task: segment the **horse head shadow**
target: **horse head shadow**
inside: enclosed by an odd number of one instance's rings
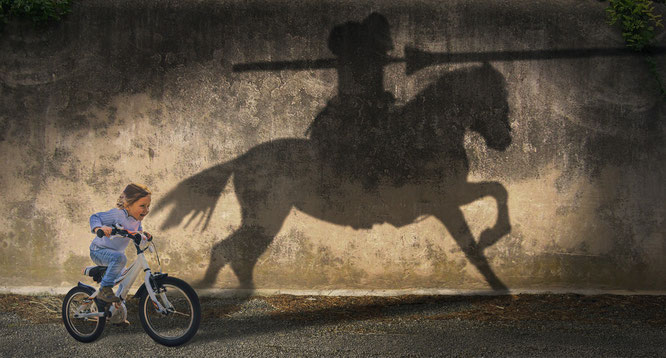
[[[233,174],[235,193],[242,209],[240,227],[212,248],[209,266],[198,287],[212,287],[220,270],[228,263],[238,279],[241,288],[254,289],[253,268],[278,233],[292,207],[327,222],[361,229],[385,222],[399,228],[425,216],[433,216],[443,223],[468,259],[479,271],[493,290],[504,291],[508,289],[492,270],[483,251],[511,231],[507,203],[508,193],[499,182],[467,182],[469,164],[463,143],[466,131],[479,133],[490,149],[505,150],[511,142],[505,78],[488,63],[447,72],[403,106],[394,105],[394,97],[383,89],[383,71],[392,42],[388,23],[382,15],[374,13],[361,23],[350,22],[334,27],[329,38],[329,48],[337,56],[338,93],[317,116],[308,130],[309,139],[292,138],[275,140],[258,145],[230,161],[214,166],[184,180],[157,203],[155,211],[171,209],[162,229],[178,226],[190,215],[186,226],[196,220],[206,229],[219,199]],[[486,196],[496,199],[498,214],[494,226],[483,231],[477,241],[469,229],[460,207]]]

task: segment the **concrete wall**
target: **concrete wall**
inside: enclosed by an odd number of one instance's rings
[[[666,250],[664,212],[666,174],[664,136],[666,109],[644,61],[636,57],[607,57],[489,62],[505,83],[492,88],[468,70],[479,63],[439,64],[407,75],[404,62],[384,66],[383,88],[394,95],[397,111],[422,106],[433,114],[457,107],[469,112],[464,96],[500,94],[508,102],[512,144],[502,150],[489,149],[481,134],[433,127],[406,139],[427,142],[433,133],[463,144],[466,153],[415,151],[413,142],[401,150],[384,152],[381,163],[410,161],[423,165],[399,173],[385,168],[367,178],[353,174],[365,165],[350,163],[352,170],[337,170],[320,158],[305,133],[315,118],[324,118],[339,90],[337,69],[234,72],[233,64],[335,58],[326,44],[332,28],[350,21],[360,22],[373,11],[384,15],[390,26],[393,57],[403,58],[405,45],[432,52],[490,52],[584,48],[623,48],[619,30],[604,23],[604,3],[596,1],[381,1],[373,2],[265,1],[77,1],[66,21],[44,30],[34,30],[30,24],[10,23],[0,39],[0,286],[71,286],[90,262],[88,218],[92,213],[110,209],[126,184],[133,181],[149,185],[162,209],[149,214],[143,225],[156,236],[163,270],[206,287],[284,289],[537,289],[666,290]],[[496,227],[484,250],[474,250],[465,231],[465,221],[475,238],[494,224],[499,212],[491,196],[465,203],[463,196],[501,195],[506,190],[510,234],[502,235],[508,227]],[[471,189],[470,182],[497,181],[489,191]],[[445,164],[426,174],[430,161],[420,162],[414,153]],[[401,142],[401,130],[379,148]],[[666,73],[663,56],[657,58],[662,75]],[[348,152],[350,162],[368,159]],[[187,226],[191,213],[204,213]],[[212,208],[210,221],[197,222]],[[666,45],[663,29],[658,42]],[[353,120],[340,130],[354,128]],[[443,101],[436,94],[450,94]]]

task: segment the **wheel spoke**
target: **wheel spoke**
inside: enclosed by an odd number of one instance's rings
[[[170,313],[180,315],[187,317],[189,317],[192,315],[184,313],[178,311],[174,311]]]

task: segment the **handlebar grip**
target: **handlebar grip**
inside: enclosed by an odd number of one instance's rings
[[[102,238],[101,237],[105,236],[105,235],[104,231],[101,228],[96,231],[97,238],[98,237]],[[111,235],[115,235],[121,231],[113,227],[111,234]]]

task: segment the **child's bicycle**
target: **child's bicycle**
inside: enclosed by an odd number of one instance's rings
[[[115,282],[118,287],[116,294],[122,301],[118,303],[109,304],[96,298],[99,291],[93,287],[80,282],[68,292],[63,301],[62,316],[66,329],[77,340],[83,342],[92,342],[100,336],[108,319],[112,323],[126,324],[127,312],[125,302],[130,288],[138,276],[143,273],[145,282],[133,296],[139,300],[138,314],[142,325],[147,334],[158,343],[168,346],[177,346],[189,341],[197,332],[201,316],[200,304],[197,294],[186,282],[159,272],[152,273],[144,255],[144,251],[154,252],[155,248],[152,239],[148,239],[141,233],[128,232],[118,225],[111,234],[131,238],[137,250],[137,256],[134,262],[129,265]],[[92,277],[95,282],[101,282],[106,266],[89,266],[84,269],[84,274]],[[100,228],[96,235],[104,235]]]

